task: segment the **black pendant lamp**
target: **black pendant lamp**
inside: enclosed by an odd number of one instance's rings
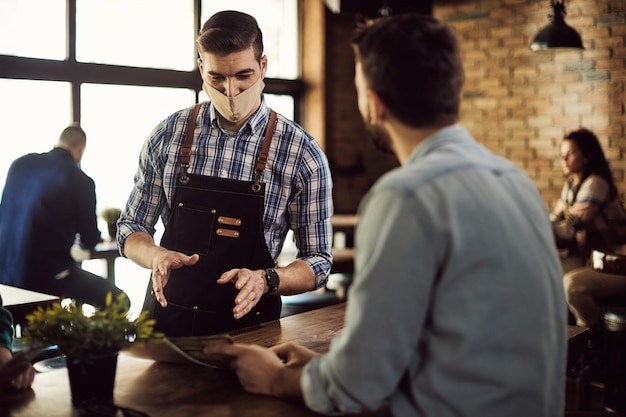
[[[565,13],[565,7],[562,0],[559,2],[553,0],[549,1],[552,9],[552,14],[548,16],[551,18],[551,23],[538,32],[530,45],[530,49],[535,52],[549,49],[560,48],[565,48],[584,49],[580,35],[571,27],[566,24],[564,20]]]

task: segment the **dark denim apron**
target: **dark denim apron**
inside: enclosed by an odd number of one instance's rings
[[[215,283],[222,273],[234,268],[263,269],[276,266],[264,240],[263,223],[265,184],[261,180],[276,121],[276,113],[272,110],[261,152],[258,156],[254,181],[243,181],[191,174],[187,173],[194,130],[199,107],[198,103],[192,113],[186,132],[185,145],[181,152],[182,172],[177,184],[169,219],[160,244],[165,248],[190,255],[196,253],[201,257],[195,265],[170,271],[170,277],[163,291],[169,305],[164,309],[156,300],[150,282],[143,309],[148,310],[156,321],[155,329],[171,337],[217,334],[279,318],[281,307],[280,295],[264,295],[256,306],[246,315],[238,320],[233,317],[234,300],[238,292],[233,283],[221,284]]]

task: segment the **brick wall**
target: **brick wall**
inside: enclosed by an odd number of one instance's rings
[[[335,212],[340,213],[348,213],[355,212],[362,197],[381,174],[399,165],[395,156],[383,154],[375,149],[366,135],[358,108],[354,83],[354,56],[349,43],[354,26],[355,18],[350,15],[335,15],[327,11],[326,22],[326,47],[327,51],[326,62],[327,71],[326,84],[326,150],[333,175]]]
[[[443,0],[435,4],[434,16],[452,25],[460,42],[466,74],[461,121],[480,142],[497,154],[504,156],[526,171],[536,184],[547,206],[551,208],[559,195],[563,180],[559,160],[559,143],[565,133],[581,126],[591,129],[598,135],[611,165],[620,193],[626,193],[626,118],[625,114],[626,54],[626,0],[566,0],[566,22],[580,33],[585,47],[584,51],[533,53],[528,46],[534,34],[548,23],[549,1],[529,0]],[[354,23],[354,17],[329,14],[326,19],[327,52],[327,151],[334,168],[336,210],[341,213],[355,210],[361,197],[379,176],[397,164],[394,158],[383,156],[375,151],[364,136],[353,84],[353,58],[348,42]]]

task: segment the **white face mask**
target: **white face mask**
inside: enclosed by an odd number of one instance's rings
[[[203,89],[210,99],[218,112],[229,121],[233,123],[237,123],[250,113],[264,88],[265,85],[261,76],[257,81],[247,89],[234,97],[229,97],[213,87],[206,83],[203,83]]]

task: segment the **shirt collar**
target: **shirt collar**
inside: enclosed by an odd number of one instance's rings
[[[453,142],[464,142],[468,140],[473,141],[473,139],[468,130],[463,126],[459,124],[453,124],[455,125],[448,126],[441,129],[421,142],[413,151],[409,157],[406,163],[412,163],[424,157],[438,148]]]

